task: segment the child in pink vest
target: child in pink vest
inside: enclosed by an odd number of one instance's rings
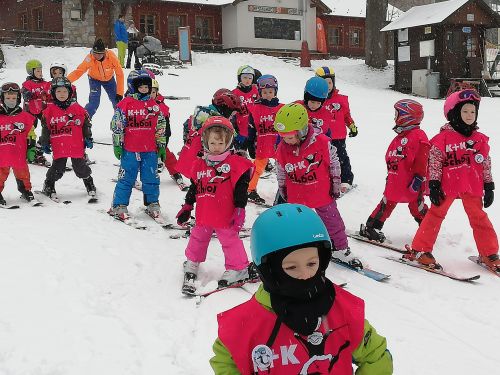
[[[252,84],[255,80],[255,71],[250,65],[243,65],[238,69],[237,74],[238,86],[231,91],[240,99],[243,107],[251,105],[258,99],[260,94],[256,84]],[[249,134],[249,113],[237,113],[235,117],[236,124],[235,128],[237,135],[236,135],[234,144],[237,149],[247,150],[250,147],[248,138]]]
[[[18,189],[22,196],[27,202],[32,201],[34,197],[31,191],[30,172],[27,164],[27,160],[32,161],[35,155],[35,139],[36,137],[32,131],[36,119],[28,113],[23,111],[20,106],[21,102],[21,90],[18,84],[10,82],[2,85],[0,96],[0,205],[6,206],[6,202],[1,193],[4,188],[4,184],[8,177],[12,168],[17,184]]]
[[[276,151],[279,193],[285,202],[302,204],[315,209],[327,228],[334,245],[332,257],[342,262],[347,263],[355,267],[362,267],[360,260],[355,258],[349,247],[344,223],[337,207],[335,199],[340,195],[340,167],[335,148],[330,143],[330,139],[323,134],[316,133],[308,122],[307,112],[303,106],[297,103],[284,105],[278,112],[275,118],[275,127],[282,139]]]
[[[215,375],[275,375],[318,374],[353,375],[353,365],[357,367],[356,374],[389,375],[393,373],[392,356],[388,350],[386,341],[365,318],[364,301],[332,283],[325,275],[330,259],[332,247],[327,229],[316,213],[306,206],[295,204],[282,204],[267,210],[259,215],[251,230],[251,247],[252,257],[262,281],[262,285],[250,300],[218,315],[218,337],[213,346],[215,356],[209,360]]]
[[[461,200],[470,222],[481,261],[493,271],[500,272],[500,260],[498,254],[499,247],[496,233],[487,215],[483,209],[489,207],[493,202],[494,183],[492,177],[489,138],[478,131],[477,120],[480,98],[479,94],[473,90],[463,90],[452,94],[445,100],[444,113],[448,123],[443,126],[435,137],[431,139],[431,145],[429,161],[429,182],[431,206],[420,226],[412,242],[412,251],[403,257],[414,260],[424,265],[435,268],[441,268],[431,253],[442,223],[452,203],[457,199]]]
[[[187,260],[184,265],[184,283],[181,291],[186,294],[192,294],[196,291],[195,283],[200,263],[205,261],[209,242],[214,231],[220,241],[225,258],[225,266],[226,270],[219,281],[219,286],[224,287],[249,278],[248,268],[249,264],[243,243],[238,234],[244,224],[247,199],[247,190],[252,171],[252,165],[250,161],[238,155],[231,153],[230,148],[233,142],[234,128],[228,119],[220,116],[214,116],[206,120],[201,130],[201,135],[204,151],[203,157],[196,160],[192,163],[191,179],[192,183],[186,195],[185,203],[177,215],[178,224],[183,225],[190,219],[192,208],[196,201],[196,224],[191,230],[189,241],[186,250]]]
[[[42,65],[40,61],[34,59],[28,61],[26,64],[26,71],[28,75],[25,82],[22,85],[21,93],[24,101],[24,111],[25,111],[33,115],[37,120],[34,125],[36,129],[39,120],[41,120],[42,112],[46,107],[47,103],[50,99],[50,87],[50,83],[43,79]],[[36,142],[36,151],[34,160],[31,163],[43,166],[50,167],[51,163],[47,161],[43,153],[40,141]]]
[[[249,185],[249,192],[248,197],[250,201],[259,204],[265,203],[265,201],[257,192],[257,185],[260,178],[268,164],[270,158],[275,158],[275,149],[278,136],[274,126],[274,119],[277,112],[284,104],[279,103],[279,99],[277,98],[278,84],[277,79],[271,75],[264,75],[259,78],[257,82],[260,97],[253,105],[249,105],[248,109],[250,113],[249,118],[250,129],[249,132],[249,141],[256,146],[248,146],[255,150],[254,161],[255,171]]]
[[[55,182],[64,176],[67,160],[71,158],[72,166],[76,176],[82,179],[89,196],[96,198],[96,189],[91,174],[92,172],[84,157],[85,148],[93,148],[93,143],[90,120],[86,110],[72,99],[72,86],[70,81],[64,77],[53,79],[51,87],[51,93],[53,100],[42,113],[42,134],[40,141],[45,153],[53,153],[53,162],[47,173],[42,192],[54,200],[58,200],[55,188]]]
[[[424,131],[419,128],[424,115],[422,104],[410,99],[404,99],[395,103],[395,125],[393,129],[397,134],[388,147],[385,158],[388,172],[383,198],[369,217],[365,226],[361,224],[360,235],[375,241],[384,242],[385,237],[381,230],[386,220],[391,214],[398,203],[407,203],[412,216],[420,224],[429,207],[424,203],[424,182],[427,178],[427,167],[430,144]]]

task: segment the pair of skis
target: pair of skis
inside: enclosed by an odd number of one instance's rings
[[[43,205],[42,202],[41,202],[35,198],[30,201],[28,201],[23,198],[22,198],[24,201],[32,207],[38,207]],[[4,205],[0,204],[0,208],[8,210],[17,209],[21,208],[21,206],[16,204],[6,204]]]
[[[57,194],[55,193],[51,194],[47,194],[44,192],[39,190],[35,190],[34,193],[40,196],[46,197],[48,198],[55,203],[62,203],[66,205],[70,204],[73,202],[70,200],[61,200]],[[98,199],[96,194],[95,192],[91,192],[90,194],[89,192],[89,197],[87,203],[89,204],[93,204],[98,203]]]

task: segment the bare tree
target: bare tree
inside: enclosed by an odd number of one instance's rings
[[[366,15],[365,38],[365,63],[369,66],[376,68],[382,68],[387,66],[386,55],[386,39],[384,34],[379,31],[385,26],[388,4],[388,0],[366,0]]]

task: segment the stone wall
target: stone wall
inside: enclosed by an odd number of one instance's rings
[[[93,0],[87,1],[87,9],[82,9],[82,3],[86,3],[79,0],[62,0],[62,17],[63,23],[64,41],[66,46],[82,46],[91,47],[95,40],[94,11]],[[81,8],[82,14],[82,20],[71,20],[71,10],[76,10]]]

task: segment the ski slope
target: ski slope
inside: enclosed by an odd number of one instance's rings
[[[21,204],[21,209],[0,212],[0,374],[31,375],[138,375],[171,374],[190,375],[210,373],[211,346],[217,335],[216,314],[247,300],[257,286],[217,293],[207,298],[199,305],[181,295],[182,265],[187,239],[171,240],[168,233],[143,214],[142,195],[134,189],[129,207],[131,212],[149,225],[149,231],[139,231],[117,222],[102,212],[110,207],[117,170],[111,146],[95,145],[89,156],[98,163],[91,168],[101,202],[88,206],[84,184],[70,171],[55,185],[59,196],[74,202],[68,205],[48,203],[42,208],[32,208],[20,202],[13,175],[9,177],[3,195],[8,202]],[[467,275],[480,274],[482,278],[476,284],[464,284],[383,259],[396,253],[351,240],[350,247],[371,268],[392,275],[388,282],[380,283],[332,264],[326,273],[336,283],[348,282],[347,290],[366,300],[366,317],[385,336],[394,359],[395,375],[497,374],[500,336],[500,321],[496,314],[500,309],[500,280],[467,260],[468,255],[477,255],[471,229],[459,200],[449,211],[435,248],[435,256],[448,270]],[[335,67],[338,88],[350,97],[352,115],[359,129],[359,136],[347,141],[357,188],[337,202],[348,229],[357,230],[381,199],[386,175],[384,153],[393,136],[393,103],[405,96],[387,88],[393,81],[392,66],[383,71],[370,70],[361,60],[342,58],[329,61],[313,61],[314,67],[326,64]],[[157,77],[164,95],[189,96],[191,100],[169,101],[173,134],[169,147],[176,153],[182,146],[182,123],[197,105],[209,104],[213,91],[221,87],[234,88],[238,65],[249,64],[278,78],[281,102],[301,99],[305,82],[313,73],[275,58],[259,55],[193,53],[193,66],[169,71],[180,76],[166,75]],[[48,67],[53,60],[62,61],[72,70],[82,61],[88,50],[83,48],[44,48],[4,46],[7,68],[0,72],[0,82],[11,81],[22,83],[26,75],[23,64],[30,58],[41,59],[47,77]],[[498,126],[499,99],[484,98],[479,112],[479,126],[491,139],[493,176],[500,176],[500,130]],[[384,233],[398,246],[410,242],[417,228],[406,207],[401,204],[384,226]],[[160,204],[166,217],[173,220],[183,201],[183,195],[165,170],[162,174]],[[200,281],[209,288],[224,271],[222,250],[215,239],[210,246],[207,262],[201,266]],[[93,121],[94,140],[110,143],[111,105],[103,93],[101,105]],[[417,99],[424,104],[425,116],[422,127],[431,138],[444,122],[441,100]],[[258,191],[271,204],[277,187],[274,179],[260,180]],[[31,165],[33,189],[41,189],[46,168]],[[76,82],[80,104],[87,104],[88,79],[84,76]],[[487,210],[496,229],[500,230],[500,200]],[[256,207],[249,203],[246,226],[250,226],[257,214]],[[249,253],[249,240],[243,241]]]

